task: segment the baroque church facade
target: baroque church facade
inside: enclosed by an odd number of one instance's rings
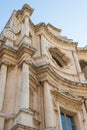
[[[77,48],[77,43],[70,39],[61,35],[61,29],[58,29],[49,23],[46,25],[45,23],[41,23],[37,25],[34,25],[30,18],[33,12],[33,10],[29,5],[25,4],[22,9],[17,11],[13,11],[13,12],[5,27],[0,35],[0,130],[87,130],[87,57],[87,47],[81,48]]]

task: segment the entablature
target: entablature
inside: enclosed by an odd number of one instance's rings
[[[64,78],[59,75],[57,75],[59,74],[55,72],[52,68],[52,65],[51,67],[49,63],[48,65],[46,65],[39,67],[35,68],[37,73],[37,77],[39,81],[43,82],[47,80],[49,83],[50,84],[56,88],[58,88],[58,85],[59,87],[61,83],[63,87],[64,85],[67,89],[68,88],[72,89],[78,92],[81,91],[83,94],[87,92],[87,84],[85,83],[80,83],[71,81]]]

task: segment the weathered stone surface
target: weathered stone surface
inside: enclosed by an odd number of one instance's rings
[[[30,19],[31,14],[33,13],[33,9],[29,6],[25,4],[21,10],[15,11],[13,12],[11,17],[5,27],[0,36],[0,130],[62,130],[61,112],[73,118],[75,123],[76,130],[87,130],[87,58],[86,60],[87,54],[87,48],[77,48],[77,44],[71,40],[66,37],[61,35],[61,30],[57,28],[50,24],[41,23],[35,26]]]

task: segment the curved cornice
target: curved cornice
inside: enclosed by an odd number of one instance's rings
[[[79,47],[77,50],[78,54],[87,54],[87,50],[83,49],[79,49]]]
[[[44,24],[46,23],[41,23],[35,26],[35,31],[37,35],[41,35],[42,33],[46,35],[50,38],[54,40],[56,41],[54,42],[58,42],[56,43],[63,45],[77,48],[77,42],[72,42],[67,40],[67,41],[63,39],[62,39],[59,37],[57,37],[51,33],[47,27],[48,26]],[[55,27],[54,26],[54,28],[55,28]],[[60,44],[60,42],[61,42],[61,43]]]
[[[35,68],[37,73],[38,80],[44,82],[45,80],[52,81],[54,81],[50,83],[54,83],[53,82],[56,84],[60,83],[61,84],[70,88],[78,89],[82,90],[86,90],[87,92],[87,83],[82,83],[74,82],[64,78],[65,77],[63,77],[59,75],[58,76],[58,72],[57,74],[55,70],[54,72],[54,70],[50,64],[47,65],[46,65],[39,67]]]
[[[47,36],[51,39],[52,39],[57,43],[64,46],[70,47],[74,47],[76,50],[78,43],[77,42],[73,42],[72,40],[72,42],[67,39],[67,41],[63,39],[60,38],[60,36],[58,37],[54,35],[53,36],[53,32],[52,34],[50,30],[49,32],[48,26],[50,26],[55,30],[59,32],[61,32],[61,29],[59,29],[55,27],[49,23],[47,25],[43,22],[39,23],[36,25],[35,26],[31,19],[30,18],[30,24],[33,30],[35,31],[36,35],[40,35],[43,34]]]
[[[46,25],[52,28],[58,32],[61,32],[62,30],[57,28],[52,25],[52,24],[49,23]]]
[[[54,95],[59,97],[58,95],[62,96],[60,97],[63,98],[70,101],[71,102],[73,102],[77,104],[77,103],[80,104],[83,102],[82,98],[77,98],[79,97],[75,98],[71,97],[73,96],[69,96],[59,91],[55,90],[51,90],[51,93],[54,94]]]

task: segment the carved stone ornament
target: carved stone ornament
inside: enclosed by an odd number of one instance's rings
[[[73,91],[70,91],[65,89],[61,89],[57,91],[62,94],[63,94],[68,97],[79,101],[83,101],[81,100],[83,99],[77,96],[76,95]]]
[[[54,108],[56,108],[57,101],[59,103],[61,107],[67,108],[68,107],[71,111],[71,109],[76,110],[76,111],[80,109],[82,102],[80,97],[80,100],[77,96],[73,96],[72,93],[71,93],[67,90],[61,89],[59,90],[51,93],[55,94],[54,95],[54,98],[56,99],[53,100]]]
[[[5,28],[3,32],[4,37],[12,41],[15,41],[16,39],[16,37],[12,30],[9,28]]]

